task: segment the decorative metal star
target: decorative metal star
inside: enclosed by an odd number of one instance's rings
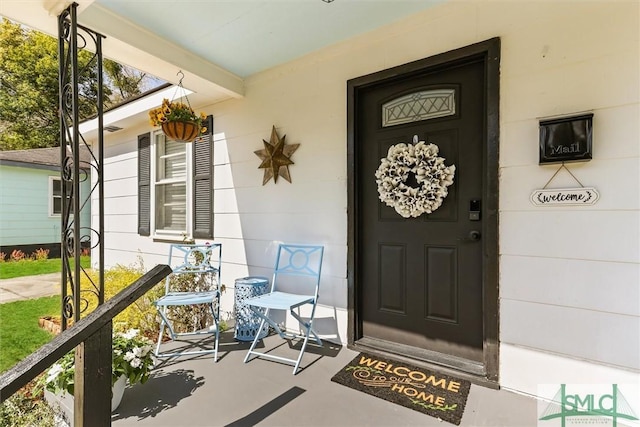
[[[264,169],[263,186],[272,178],[276,184],[278,176],[282,176],[286,181],[292,182],[288,166],[295,163],[289,157],[299,148],[300,144],[285,145],[286,134],[281,139],[277,134],[275,126],[273,126],[270,141],[263,140],[264,145],[264,149],[253,152],[263,161],[258,168]]]

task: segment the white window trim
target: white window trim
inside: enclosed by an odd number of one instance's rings
[[[53,192],[53,184],[55,180],[59,181],[62,186],[62,181],[60,177],[56,176],[49,176],[48,183],[48,211],[49,217],[55,218],[59,218],[61,215],[61,213],[54,213]],[[62,200],[62,193],[60,197]]]
[[[158,135],[163,135],[162,131],[156,131],[151,134],[152,140],[150,146],[150,193],[150,216],[151,238],[159,240],[182,242],[186,239],[193,239],[193,223],[193,206],[192,187],[193,183],[192,162],[192,148],[191,144],[185,144],[186,168],[186,230],[182,231],[156,231],[156,206],[157,152],[157,145]],[[169,183],[171,179],[164,182]]]

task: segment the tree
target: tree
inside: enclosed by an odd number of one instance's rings
[[[10,150],[59,146],[58,89],[58,44],[57,39],[4,19],[0,24],[0,150]],[[109,60],[103,60],[104,78],[104,109],[109,108],[130,97],[139,95],[146,86],[158,84],[158,80],[153,77],[134,69]],[[97,72],[95,66],[89,66],[86,73],[82,73],[79,80],[80,114],[81,120],[90,118],[96,114],[95,103],[97,88]],[[79,67],[84,67],[91,61],[93,54],[87,51],[79,51]]]
[[[112,87],[110,100],[108,99],[109,106],[115,105],[127,99],[141,94],[148,80],[148,75],[130,67],[125,66],[114,61],[106,59],[103,64],[103,68],[106,74],[107,81]]]
[[[0,123],[3,129],[0,139],[0,149],[12,149],[46,147],[55,146],[58,139],[57,92],[57,45],[54,39],[34,33],[29,33],[16,24],[3,19],[0,29]]]

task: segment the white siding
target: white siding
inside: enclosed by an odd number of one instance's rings
[[[589,382],[638,381],[640,329],[640,134],[638,126],[640,83],[639,3],[635,2],[450,2],[378,30],[246,79],[246,97],[203,107],[215,117],[215,236],[223,245],[223,283],[247,274],[268,275],[278,241],[312,242],[327,245],[322,284],[322,332],[346,340],[347,168],[346,135],[346,83],[349,79],[495,37],[501,37],[500,118],[500,380],[503,387],[535,394],[537,384],[578,381],[570,366],[590,369]],[[538,166],[538,122],[540,118],[586,111],[594,112],[594,160],[588,163],[568,166],[582,183],[600,190],[601,200],[591,207],[539,208],[528,202],[531,191],[544,186],[558,166]],[[132,262],[143,252],[148,266],[163,259],[167,246],[136,235],[136,135],[149,130],[141,121],[140,127],[109,136],[106,177],[119,183],[107,186],[108,235],[106,240],[108,264]],[[292,157],[292,185],[283,180],[262,186],[262,172],[255,152],[269,136],[273,124],[289,143],[302,144]],[[550,187],[577,186],[569,175],[562,171]]]

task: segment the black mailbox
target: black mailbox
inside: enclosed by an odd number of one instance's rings
[[[540,151],[539,164],[545,164],[566,162],[589,161],[592,157],[592,146],[593,114],[585,114],[583,115],[545,120],[541,120],[539,124],[539,141]]]

